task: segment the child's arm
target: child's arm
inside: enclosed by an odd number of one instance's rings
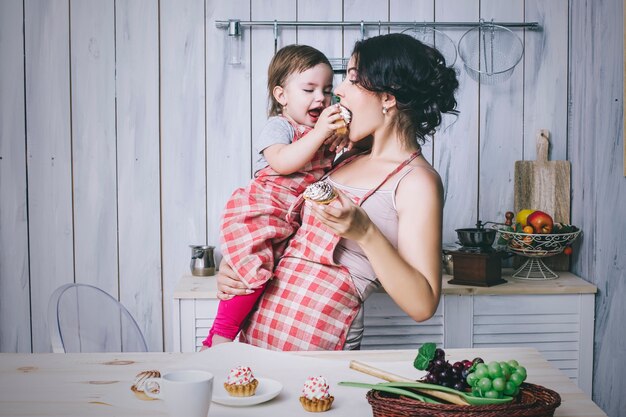
[[[283,175],[288,175],[301,169],[305,164],[311,160],[315,153],[334,132],[339,126],[336,124],[341,118],[338,106],[334,105],[323,110],[314,128],[299,140],[288,144],[275,144],[270,146],[263,150],[263,154],[269,165],[273,170]]]

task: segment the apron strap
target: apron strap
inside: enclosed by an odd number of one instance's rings
[[[383,181],[379,183],[376,187],[372,189],[365,194],[362,199],[359,200],[358,204],[359,206],[368,198],[373,194],[385,183],[393,176],[399,172],[405,167],[412,161],[416,158],[421,155],[421,147],[417,151],[412,154],[404,161],[400,164],[392,171],[387,175]]]
[[[357,157],[365,154],[371,151],[368,149],[350,156],[345,159],[335,166],[324,175],[320,180],[322,180],[326,178],[332,173],[336,170],[343,166],[352,161]],[[291,222],[293,218],[293,210],[299,210],[304,200],[303,193],[298,196],[298,197],[291,205],[288,210],[286,217],[287,221]]]
[[[399,172],[417,157],[421,155],[421,148],[410,155],[406,160],[401,163],[392,171],[374,188],[368,191],[358,203],[360,205],[383,185],[390,178]],[[370,150],[365,150],[365,151],[352,155],[339,163],[323,176],[322,179],[326,178],[335,171],[355,159],[355,158],[370,152]],[[287,215],[287,221],[291,223],[293,210],[299,209],[304,200],[303,193],[292,204],[289,209]]]

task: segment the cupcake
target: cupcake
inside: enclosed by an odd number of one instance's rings
[[[339,107],[340,109],[340,114],[343,120],[343,125],[337,129],[335,130],[336,134],[341,135],[346,135],[348,132],[348,125],[350,124],[351,120],[351,112],[346,108],[340,105]]]
[[[335,398],[329,394],[329,386],[327,380],[321,376],[317,376],[315,377],[310,377],[306,380],[302,390],[302,394],[299,399],[301,404],[306,411],[313,412],[323,412],[329,410]]]
[[[254,395],[259,382],[254,376],[249,366],[240,366],[231,370],[225,383],[224,382],[224,387],[231,397],[248,397]]]
[[[160,371],[154,370],[150,370],[148,371],[143,371],[136,375],[135,383],[131,386],[131,390],[135,395],[136,397],[142,400],[147,400],[145,401],[156,399],[152,398],[145,394],[146,386],[146,380],[149,378],[157,378],[161,377]],[[158,392],[158,388],[157,391],[151,391],[154,392]]]
[[[317,203],[326,205],[333,201],[337,196],[332,186],[327,182],[323,180],[320,180],[308,186],[303,193],[303,197],[306,199]]]

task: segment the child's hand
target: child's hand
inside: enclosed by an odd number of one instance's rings
[[[338,135],[333,133],[332,135],[325,140],[324,144],[328,146],[330,151],[337,153],[344,151],[350,151],[353,147],[354,143],[349,140],[347,135]]]
[[[335,130],[342,126],[342,120],[340,112],[339,104],[335,104],[328,107],[323,110],[320,115],[315,125],[314,130],[320,133],[321,136],[328,139],[334,134]],[[327,144],[327,141],[323,142]]]

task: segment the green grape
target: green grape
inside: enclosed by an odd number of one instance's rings
[[[487,366],[478,367],[478,365],[476,369],[474,372],[479,379],[489,377],[489,372]]]
[[[492,389],[492,383],[491,379],[490,379],[486,377],[479,379],[477,386],[483,393]]]
[[[521,385],[524,380],[524,378],[520,373],[516,372],[512,373],[514,374],[511,374],[509,381],[516,385],[518,387]]]
[[[495,390],[490,390],[485,392],[484,393],[484,398],[490,398],[494,399],[501,398],[501,393]]]
[[[504,391],[506,384],[505,378],[499,377],[492,380],[492,386],[494,390],[500,392]]]
[[[514,370],[511,367],[507,362],[500,362],[500,364],[502,371],[502,376],[506,379],[504,380],[508,380],[508,379]]]
[[[466,378],[466,382],[472,387],[476,386],[477,383],[479,379],[474,371],[473,373],[468,374]]]
[[[527,376],[527,373],[526,368],[522,366],[518,366],[515,370],[515,372],[519,373],[523,378],[525,380]]]
[[[499,363],[494,361],[489,363],[488,368],[490,378],[494,379],[500,377],[502,377],[503,373],[501,367]]]
[[[513,396],[515,395],[516,391],[518,388],[513,382],[509,381],[508,380],[505,384],[505,388],[503,392],[504,395]]]
[[[472,386],[472,391],[471,391],[473,396],[480,397],[482,396],[479,388],[475,386],[473,388]]]
[[[518,361],[514,360],[509,360],[508,363],[511,367],[516,368],[520,365],[519,364]]]

